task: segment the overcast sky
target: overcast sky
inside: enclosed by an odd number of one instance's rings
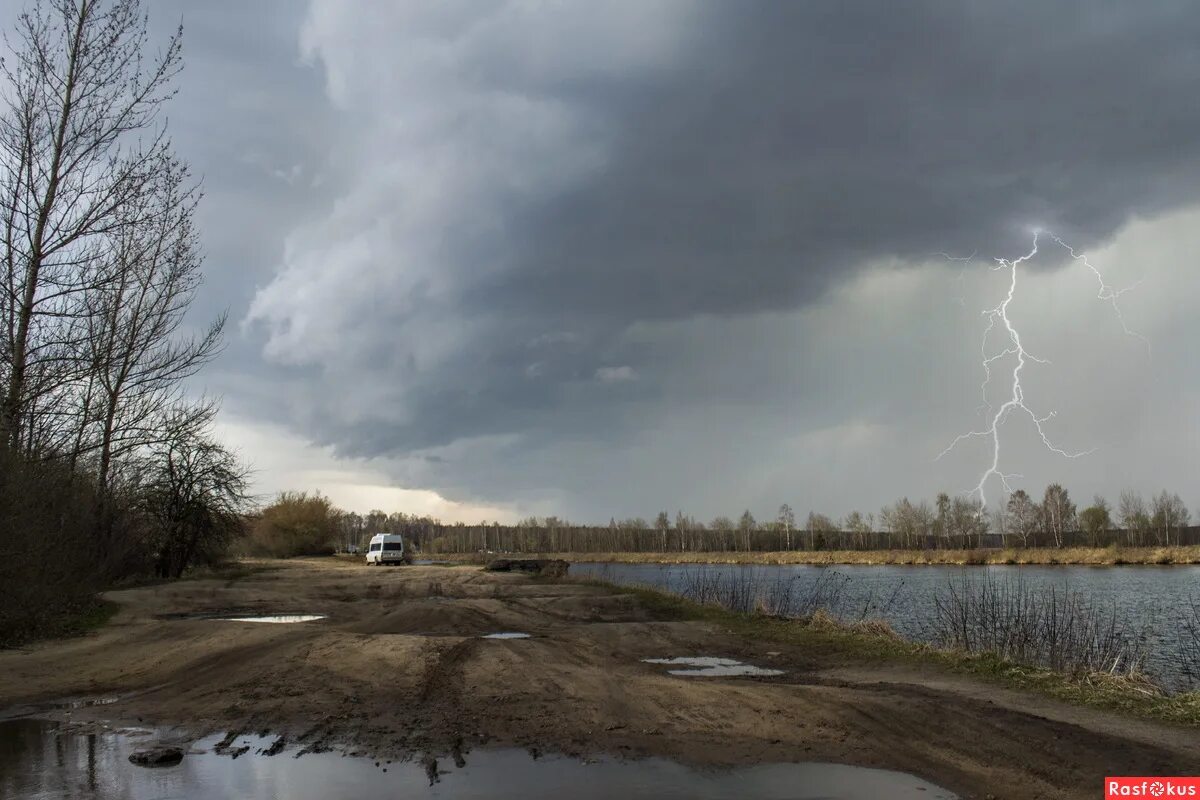
[[[208,277],[194,319],[230,309],[229,347],[200,387],[224,397],[222,433],[257,466],[258,490],[321,489],[348,508],[422,511],[465,521],[553,513],[584,522],[682,509],[703,519],[748,509],[770,518],[781,503],[838,515],[907,497],[971,490],[992,459],[988,443],[973,440],[935,461],[955,435],[987,424],[981,402],[983,313],[1004,298],[1009,278],[992,260],[1027,253],[1034,228],[1052,231],[1087,255],[1120,296],[1128,336],[1092,273],[1043,236],[1039,258],[1021,266],[1010,314],[1028,351],[1047,361],[1026,367],[1023,393],[1057,446],[1089,455],[1069,460],[1045,451],[1026,417],[1004,426],[1001,467],[1034,492],[1057,479],[1080,501],[1128,488],[1179,491],[1194,510],[1200,502],[1200,322],[1200,16],[1191,2],[890,3],[564,2],[156,2],[149,6],[156,33],[184,20],[186,69],[169,120],[178,151],[203,175],[207,196],[201,214]],[[1003,402],[1012,360],[993,363],[992,402]]]

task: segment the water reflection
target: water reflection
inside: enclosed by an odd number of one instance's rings
[[[954,798],[952,794],[917,778],[894,772],[824,764],[772,764],[733,770],[697,770],[663,759],[585,762],[553,757],[534,759],[523,750],[482,750],[454,757],[454,770],[429,757],[396,764],[321,752],[294,759],[295,750],[285,749],[275,757],[263,754],[276,741],[274,737],[237,737],[231,744],[252,749],[237,760],[213,752],[226,737],[215,736],[199,740],[179,766],[148,770],[128,763],[128,754],[144,741],[116,732],[80,732],[59,723],[25,719],[0,723],[0,796],[8,800],[257,800],[371,800],[387,798],[505,798],[599,800],[615,797],[713,800],[732,797],[768,800],[823,798],[850,800]]]

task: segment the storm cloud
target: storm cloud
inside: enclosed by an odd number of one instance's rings
[[[487,502],[558,503],[566,514],[651,513],[642,504],[733,506],[789,500],[782,474],[806,472],[814,445],[781,450],[780,433],[833,437],[826,449],[872,438],[872,449],[895,447],[888,464],[925,463],[970,415],[927,427],[927,409],[973,401],[976,345],[964,338],[979,316],[942,317],[911,297],[864,298],[882,287],[947,286],[934,302],[942,310],[954,297],[963,262],[938,261],[934,254],[979,255],[978,265],[1026,250],[1033,228],[1051,229],[1082,249],[1104,247],[1131,223],[1192,205],[1200,190],[1200,18],[1186,2],[914,3],[409,3],[393,8],[316,0],[268,37],[294,92],[268,114],[240,108],[233,129],[255,129],[275,119],[278,148],[245,150],[294,223],[267,206],[251,269],[232,275],[244,237],[217,233],[218,261],[243,324],[224,389],[239,416],[272,420],[346,458],[380,459],[398,482]],[[927,335],[925,365],[880,387],[898,344]],[[882,474],[863,478],[863,504],[926,487]],[[878,439],[894,425],[923,431],[918,444]],[[200,72],[220,37],[200,23]],[[1065,265],[1061,252],[1034,265],[1043,272]],[[956,387],[927,398],[931,379]],[[829,319],[832,307],[858,319]]]

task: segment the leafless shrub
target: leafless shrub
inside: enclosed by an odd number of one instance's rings
[[[1174,659],[1181,675],[1194,684],[1200,684],[1200,597],[1192,596],[1178,608],[1178,619],[1176,627],[1177,640],[1177,648]]]
[[[1041,666],[1068,673],[1097,672],[1126,676],[1141,675],[1147,656],[1148,620],[1139,626],[1120,616],[1115,604],[1098,604],[1087,599],[1083,593],[1068,588],[1027,586],[1020,578],[965,578],[949,583],[934,596],[934,614],[927,624],[926,638],[937,644],[973,653],[991,653],[1021,664]]]
[[[733,611],[744,613],[754,612],[783,617],[809,617],[823,609],[836,614],[844,607],[844,592],[850,581],[849,577],[834,570],[822,570],[815,581],[805,581],[800,577],[778,578],[753,569],[731,571],[723,570],[699,570],[687,572],[672,591],[693,602],[718,606]]]

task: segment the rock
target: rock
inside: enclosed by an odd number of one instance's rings
[[[565,576],[569,568],[569,562],[559,559],[497,559],[487,563],[485,571],[511,572],[524,572],[550,578],[556,578]]]
[[[285,735],[281,735],[269,746],[261,751],[264,756],[274,756],[283,751],[287,744],[287,738]]]
[[[172,766],[181,762],[184,756],[184,752],[181,748],[168,746],[159,746],[137,750],[129,755],[129,761],[137,766],[149,767]]]

